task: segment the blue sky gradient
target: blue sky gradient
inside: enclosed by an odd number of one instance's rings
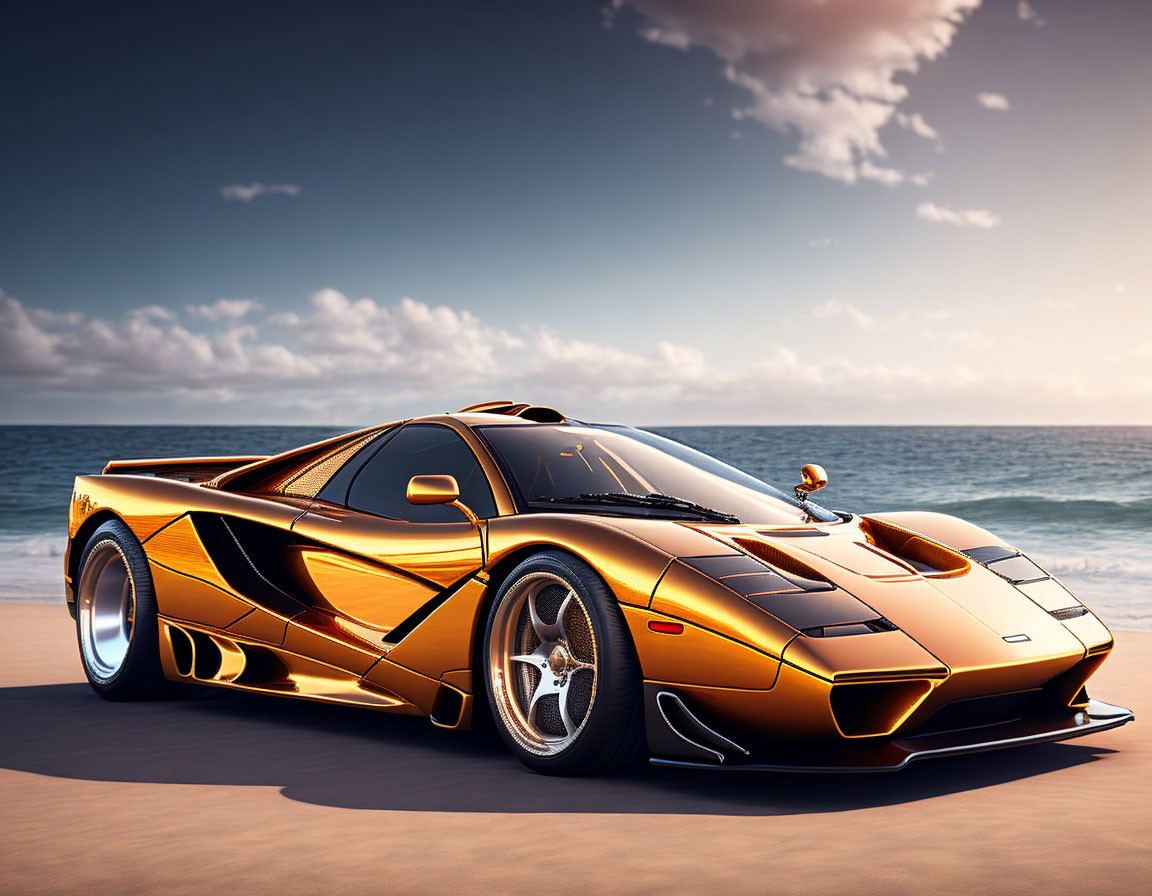
[[[908,96],[892,104],[897,115],[921,114],[939,136],[928,140],[891,121],[878,131],[888,155],[871,161],[902,176],[899,185],[837,179],[785,164],[801,140],[796,130],[732,114],[749,103],[704,30],[722,4],[637,0],[607,14],[599,2],[255,4],[16,4],[0,29],[0,291],[0,403],[6,422],[364,422],[499,396],[559,404],[574,413],[647,422],[1152,423],[1152,181],[1151,8],[1141,2],[1034,2],[1042,27],[1015,4],[908,0],[956,17],[945,53],[895,77]],[[292,189],[228,201],[220,189],[261,183]],[[770,23],[804,0],[766,1],[748,13]],[[980,93],[998,94],[1007,110],[981,104]],[[765,54],[773,78],[789,64]]]

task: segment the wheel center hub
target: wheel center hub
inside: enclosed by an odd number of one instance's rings
[[[561,645],[557,645],[551,652],[548,657],[548,664],[554,675],[561,676],[567,670],[569,663],[569,658],[566,650]]]

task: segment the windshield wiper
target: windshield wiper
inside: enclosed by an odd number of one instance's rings
[[[592,504],[602,505],[643,507],[674,510],[692,514],[715,521],[730,523],[740,523],[739,517],[680,498],[659,494],[642,495],[623,492],[609,492],[607,493],[584,493],[572,496],[541,498],[529,503]]]

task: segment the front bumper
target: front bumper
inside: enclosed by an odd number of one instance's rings
[[[896,771],[919,759],[969,754],[1026,745],[1067,740],[1115,728],[1134,720],[1133,711],[1092,699],[1085,709],[1065,709],[991,725],[871,742],[851,741],[841,744],[791,744],[787,746],[755,746],[749,749],[729,750],[714,742],[719,749],[710,752],[719,759],[710,761],[652,757],[650,763],[663,766],[720,769],[748,769],[819,773]],[[682,718],[668,725],[682,737],[692,737],[697,744],[706,739],[709,729],[678,732],[685,724]]]

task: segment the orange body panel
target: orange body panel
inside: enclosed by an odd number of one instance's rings
[[[224,591],[228,591],[228,585],[208,555],[200,538],[193,525],[190,517],[186,515],[180,517],[145,540],[149,560],[186,576],[195,578]],[[161,612],[171,615],[180,615],[171,613],[162,604]]]
[[[151,571],[159,612],[171,618],[199,622],[209,627],[225,628],[238,621],[254,608],[251,604],[229,593],[199,579],[181,574],[156,563],[152,563]]]
[[[482,566],[481,538],[475,526],[467,522],[453,523],[418,524],[373,517],[333,505],[317,503],[296,521],[293,533],[372,560],[437,586],[446,587],[477,570]]]
[[[679,634],[660,633],[649,628],[648,623],[653,620],[665,620],[671,617],[648,610],[625,606],[624,613],[639,655],[643,657],[644,674],[647,679],[667,683],[690,683],[699,685],[760,690],[771,689],[775,684],[780,664],[779,658],[690,623],[685,623],[683,632]]]
[[[442,679],[466,692],[471,692],[471,675],[466,680],[458,674],[449,679],[450,673],[470,670],[473,660],[474,639],[482,637],[485,620],[481,618],[487,594],[487,584],[475,578],[470,579],[416,627],[408,637],[391,649],[388,655],[389,661],[405,667],[428,677]]]
[[[285,562],[319,605],[330,608],[334,613],[379,631],[381,637],[435,596],[436,589],[428,584],[352,556],[316,548],[289,548],[285,555]]]

